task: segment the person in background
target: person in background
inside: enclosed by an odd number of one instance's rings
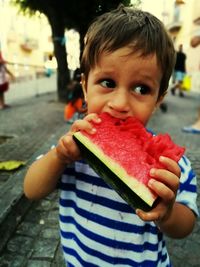
[[[83,51],[81,64],[82,76],[82,86],[87,107],[87,115],[82,119],[76,120],[71,126],[67,133],[60,138],[56,146],[31,165],[25,177],[24,184],[24,192],[29,199],[42,199],[58,188],[60,189],[60,226],[61,240],[66,266],[99,266],[106,267],[119,266],[168,267],[172,266],[165,241],[164,234],[174,238],[183,238],[190,234],[193,230],[198,212],[196,201],[197,196],[196,187],[196,177],[192,170],[189,159],[185,156],[180,159],[179,164],[167,157],[162,156],[158,159],[167,169],[151,168],[150,173],[151,178],[147,186],[159,196],[159,200],[149,212],[132,208],[111,188],[91,168],[85,160],[73,138],[73,134],[79,130],[83,130],[90,134],[96,134],[96,129],[91,122],[101,124],[101,120],[98,115],[105,112],[116,118],[123,120],[134,116],[145,126],[164,98],[175,62],[175,52],[173,43],[161,21],[150,13],[120,5],[118,8],[97,18],[89,28],[85,38],[85,46]]]
[[[192,125],[183,127],[182,130],[183,132],[195,134],[200,134],[200,109],[199,107],[198,116],[196,120]]]
[[[85,112],[84,105],[84,98],[82,88],[80,82],[79,82],[76,80],[72,80],[68,85],[69,94],[68,95],[68,101],[64,109],[64,120],[69,123],[71,123],[75,121],[76,119],[80,118],[81,114],[82,114]]]
[[[6,63],[4,59],[3,58],[1,51],[0,52],[0,110],[2,110],[9,107],[10,106],[5,103],[5,95],[4,97],[5,92],[9,89],[9,80],[7,76],[8,75],[10,75],[13,80],[14,78],[14,76],[11,71],[10,72],[6,66]]]
[[[174,69],[173,78],[173,82],[174,84],[171,89],[171,92],[174,96],[176,92],[177,89],[180,97],[184,97],[184,94],[182,88],[182,83],[186,73],[186,55],[183,51],[183,45],[181,44],[180,43],[179,48],[176,54],[176,61]]]
[[[193,122],[194,123],[188,126],[184,126],[182,129],[183,132],[194,134],[200,134],[200,106],[198,110],[197,119]],[[199,70],[200,68],[200,63],[199,65]]]
[[[85,112],[86,112],[84,97],[82,88],[81,83],[81,75],[80,68],[77,68],[74,73],[73,78],[69,83],[67,87],[68,90],[67,103],[65,106],[64,111],[64,120],[69,123],[71,123],[75,121],[77,119],[83,117]]]
[[[164,113],[166,113],[168,109],[167,103],[163,102],[160,104],[160,110]]]
[[[45,63],[45,73],[46,77],[51,77],[51,76],[55,71],[57,68],[57,62],[55,56],[54,57],[51,53],[49,56],[48,54],[48,58]]]

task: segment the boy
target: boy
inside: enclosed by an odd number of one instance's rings
[[[87,103],[88,115],[82,120],[78,120],[73,123],[68,133],[61,137],[57,146],[32,165],[26,175],[24,185],[25,194],[32,199],[39,199],[49,194],[59,185],[61,190],[60,205],[60,217],[61,241],[67,266],[147,266],[171,266],[164,239],[163,233],[174,238],[181,238],[187,236],[193,229],[198,211],[196,205],[196,178],[191,169],[189,160],[185,157],[180,160],[179,164],[168,158],[161,156],[160,160],[168,169],[151,169],[152,178],[148,185],[160,198],[160,202],[149,212],[138,210],[134,211],[117,193],[106,185],[102,178],[97,175],[81,158],[80,152],[72,137],[73,133],[83,129],[91,133],[96,133],[90,122],[102,123],[97,115],[105,111],[114,117],[125,119],[130,116],[136,116],[145,126],[152,114],[162,101],[167,89],[169,79],[173,69],[175,53],[173,45],[162,24],[159,20],[149,13],[120,6],[119,8],[98,18],[90,27],[86,35],[85,44],[81,65],[82,69],[82,86]]]

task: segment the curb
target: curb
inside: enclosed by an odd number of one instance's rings
[[[0,253],[1,253],[9,239],[12,235],[22,220],[24,216],[31,206],[33,201],[28,200],[25,196],[23,192],[23,183],[24,177],[28,168],[31,164],[39,155],[43,154],[49,150],[52,145],[56,143],[58,138],[66,131],[67,128],[65,124],[64,126],[58,129],[56,133],[49,138],[39,150],[34,153],[28,161],[26,166],[9,178],[7,182],[0,187],[2,199],[0,205],[0,233],[1,237],[0,248]],[[5,194],[8,196],[4,199]]]

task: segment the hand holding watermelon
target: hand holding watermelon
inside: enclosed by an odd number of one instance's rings
[[[97,173],[133,207],[148,210],[152,209],[154,202],[159,197],[166,206],[170,206],[174,200],[178,186],[178,182],[180,174],[180,170],[177,163],[183,154],[185,149],[173,143],[168,134],[154,136],[146,130],[144,126],[136,118],[130,117],[125,120],[121,120],[113,117],[106,113],[100,114],[101,123],[96,123],[95,121],[85,122],[81,124],[77,122],[77,125],[73,126],[71,130],[75,132],[73,136],[84,156]],[[165,211],[164,214],[158,214],[153,216],[156,220],[160,217],[165,217]],[[155,172],[154,175],[149,173],[153,168]],[[96,130],[90,133],[89,128],[91,131],[93,126]],[[83,130],[87,125],[87,131]],[[169,157],[164,159],[160,156]],[[152,180],[152,176],[157,181]],[[149,219],[145,217],[146,221]],[[76,132],[78,128],[79,132]]]
[[[57,155],[60,160],[65,164],[68,164],[75,161],[80,159],[80,151],[77,146],[75,142],[74,143],[73,135],[75,132],[83,130],[89,134],[94,134],[96,130],[91,122],[97,124],[101,121],[96,114],[88,114],[83,120],[79,120],[75,121],[71,127],[70,131],[68,133],[61,137],[56,148]]]
[[[136,212],[140,218],[146,221],[154,221],[158,223],[158,224],[163,223],[168,219],[172,211],[173,206],[175,202],[176,195],[179,185],[179,180],[181,172],[179,167],[176,161],[166,157],[161,156],[160,159],[161,164],[164,166],[164,169],[154,169],[154,168],[150,170],[150,174],[152,178],[149,181],[148,185],[159,197],[158,201],[155,204],[153,208],[150,212],[145,212],[138,209]]]

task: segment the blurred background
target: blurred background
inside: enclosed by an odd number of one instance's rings
[[[26,81],[32,81],[31,87],[35,87],[35,94],[50,91],[54,91],[57,87],[59,101],[65,100],[65,96],[66,86],[73,75],[73,73],[79,66],[80,51],[83,43],[83,37],[90,21],[98,14],[102,13],[120,2],[127,4],[131,3],[154,14],[163,21],[174,41],[177,50],[179,44],[183,44],[183,49],[187,56],[187,73],[191,76],[192,84],[192,90],[200,92],[200,0],[153,0],[111,1],[88,1],[74,1],[68,6],[67,1],[60,1],[55,5],[54,1],[18,0],[0,0],[0,48],[3,56],[6,61],[10,70],[12,71],[16,78],[14,82],[20,83]],[[43,86],[43,92],[39,91],[37,79],[46,77],[50,77],[54,75],[53,86]],[[15,94],[20,97],[27,93],[21,83],[20,92]],[[7,99],[12,92],[11,89],[7,95]]]
[[[6,104],[11,107],[0,111],[0,162],[15,161],[25,163],[25,166],[11,170],[0,170],[0,267],[16,266],[23,267],[63,267],[64,263],[60,246],[58,224],[58,192],[55,192],[43,200],[32,203],[25,198],[23,191],[23,179],[28,165],[34,161],[36,157],[49,149],[66,131],[70,125],[64,121],[63,114],[70,82],[73,78],[73,74],[79,67],[79,61],[83,45],[84,36],[89,24],[94,17],[116,7],[121,3],[127,5],[132,4],[155,15],[164,23],[172,38],[176,49],[182,44],[183,50],[187,57],[186,65],[187,73],[191,78],[191,91],[185,93],[185,98],[168,94],[165,101],[167,109],[164,114],[159,108],[149,126],[156,132],[168,132],[172,137],[174,141],[187,148],[187,153],[199,178],[200,175],[200,140],[198,134],[192,135],[181,131],[183,126],[191,125],[195,120],[200,101],[200,0],[75,0],[71,1],[63,0],[0,0],[0,51],[8,68],[14,75],[15,79],[10,79],[10,88],[5,94]],[[168,246],[174,267],[199,267],[200,221],[198,220],[194,231],[189,237],[182,240],[168,240]],[[200,195],[198,195],[198,207],[200,204]]]

